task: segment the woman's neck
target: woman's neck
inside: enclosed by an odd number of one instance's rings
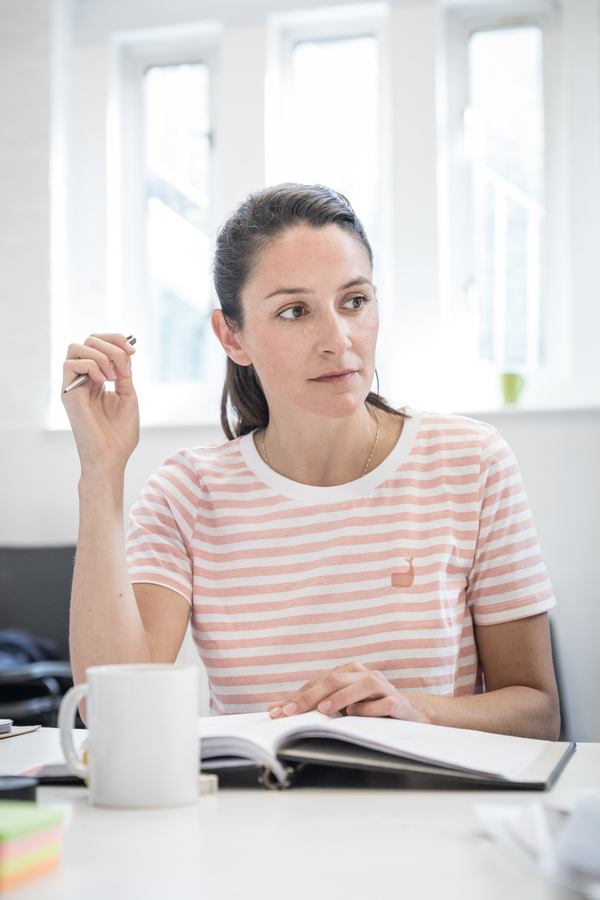
[[[272,415],[266,430],[258,432],[254,437],[256,449],[268,466],[281,475],[297,482],[317,486],[334,486],[354,481],[375,468],[387,457],[396,444],[402,429],[403,419],[365,405],[352,416],[339,419],[325,419],[315,416]]]

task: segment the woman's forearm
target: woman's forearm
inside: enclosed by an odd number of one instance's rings
[[[70,639],[71,659],[75,684],[85,680],[85,668],[96,664],[150,662],[151,658],[148,642],[130,581],[125,556],[123,517],[123,474],[119,473],[94,477],[82,476],[79,486],[80,522],[72,590],[70,625]]]
[[[557,740],[560,728],[559,702],[554,677],[541,671],[533,685],[496,685],[486,693],[460,697],[402,693],[380,672],[352,660],[308,682],[292,695],[269,705],[269,712],[272,718],[295,715],[316,709],[327,715],[344,710],[351,716],[387,717],[423,723],[549,740]],[[524,627],[508,623],[481,640],[484,645],[488,639],[502,640],[502,636],[513,633],[517,644],[519,631]],[[538,623],[524,629],[530,634],[545,624],[538,619]],[[494,667],[490,666],[490,681],[494,676]]]
[[[461,697],[448,697],[425,694],[406,696],[419,708],[427,723],[548,740],[557,740],[560,730],[560,716],[557,696],[550,692],[515,684],[485,693]]]

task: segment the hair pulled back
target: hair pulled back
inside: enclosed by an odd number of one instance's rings
[[[216,291],[227,326],[235,332],[241,331],[244,325],[243,290],[249,281],[265,247],[287,229],[301,225],[317,228],[335,225],[360,240],[368,254],[371,266],[373,262],[372,250],[363,226],[346,197],[323,185],[307,185],[284,183],[250,194],[218,231],[213,268]],[[229,440],[267,426],[269,419],[268,404],[259,379],[253,365],[240,366],[227,356],[227,367],[221,405],[221,425]],[[366,399],[367,404],[395,415],[401,415],[376,393],[370,392]]]

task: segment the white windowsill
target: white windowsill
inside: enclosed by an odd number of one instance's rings
[[[499,406],[486,408],[460,409],[455,411],[455,414],[476,418],[487,415],[524,415],[544,413],[600,412],[600,400],[596,403],[585,403],[568,405],[564,403],[543,405],[541,404],[531,405],[523,403],[506,404]]]

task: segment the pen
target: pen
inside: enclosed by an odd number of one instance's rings
[[[73,380],[63,391],[63,393],[67,393],[88,381],[89,380],[89,376],[86,372]],[[136,339],[133,335],[129,335],[125,340],[132,346],[136,343]]]

